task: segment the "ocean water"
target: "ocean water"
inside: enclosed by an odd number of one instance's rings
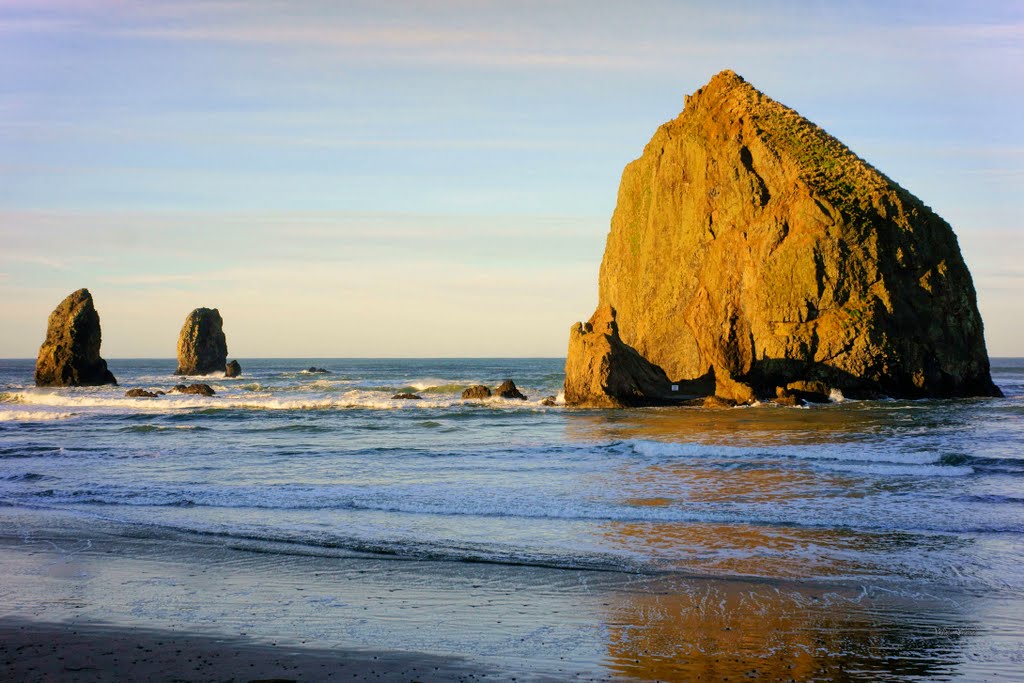
[[[943,676],[1015,672],[1024,656],[1024,438],[1024,359],[994,359],[993,376],[1007,398],[930,401],[849,401],[797,408],[766,405],[729,409],[578,410],[540,404],[546,396],[558,396],[563,379],[561,359],[490,359],[388,360],[244,360],[241,378],[188,378],[212,384],[216,397],[169,395],[154,399],[124,398],[126,388],[167,389],[179,382],[172,360],[112,360],[119,387],[47,389],[32,387],[32,361],[0,361],[0,510],[8,538],[26,538],[46,519],[47,529],[175,547],[191,545],[269,556],[299,574],[308,563],[403,560],[421,576],[452,566],[504,573],[535,568],[546,576],[588,576],[630,587],[630,619],[648,624],[668,620],[692,631],[664,637],[683,641],[708,623],[690,618],[709,597],[694,598],[694,581],[734,582],[714,602],[724,611],[752,585],[768,604],[784,593],[803,609],[825,594],[838,595],[876,619],[887,610],[919,615],[950,609],[956,614],[921,627],[933,636],[957,631],[959,645],[928,641],[915,656],[942,664]],[[473,383],[495,384],[513,378],[529,400],[460,401],[460,390]],[[602,657],[626,646],[628,665],[586,670],[644,678],[665,675],[665,668],[634,668],[627,629],[605,644]],[[682,660],[663,642],[659,666]],[[461,647],[496,650],[471,633]],[[393,393],[416,391],[424,400],[393,400]],[[666,594],[689,603],[665,607]],[[869,662],[872,640],[858,640]],[[327,368],[330,374],[307,374],[310,365]],[[906,679],[935,671],[908,669]],[[914,650],[902,640],[895,653]],[[642,652],[657,650],[648,637]]]

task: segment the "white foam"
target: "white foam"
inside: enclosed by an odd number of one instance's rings
[[[974,474],[974,469],[969,466],[950,466],[929,464],[925,465],[906,465],[879,463],[869,464],[859,464],[836,462],[821,463],[821,467],[835,471],[890,476],[962,477]]]
[[[75,416],[73,412],[55,411],[25,410],[19,409],[8,409],[3,406],[0,410],[0,422],[28,422],[58,420],[67,419]]]
[[[841,403],[847,400],[846,399],[841,390],[837,388],[832,388],[829,394],[829,401],[835,403]]]
[[[765,449],[752,448],[713,444],[668,442],[644,440],[630,440],[625,442],[637,454],[650,457],[692,457],[715,456],[740,456],[760,454],[766,452]]]
[[[425,379],[408,382],[404,385],[419,391],[425,391],[431,388],[453,384],[452,382],[437,378],[427,378]]]
[[[84,395],[49,392],[25,391],[14,395],[17,403],[38,406],[109,410],[118,409],[146,413],[163,413],[202,409],[295,410],[373,409],[389,410],[400,409],[447,408],[460,403],[457,397],[437,395],[415,400],[392,399],[390,393],[376,391],[352,390],[330,396],[308,395],[285,398],[269,393],[251,393],[247,394],[227,393],[222,387],[215,396],[207,397],[171,393],[157,398],[131,398],[118,395],[89,393]],[[500,402],[511,404],[511,400]]]

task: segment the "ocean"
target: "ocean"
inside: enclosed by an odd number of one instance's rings
[[[481,667],[526,676],[679,680],[698,675],[832,680],[1021,679],[1024,650],[1024,359],[993,359],[993,379],[1007,395],[1003,399],[836,401],[800,408],[765,405],[727,409],[576,410],[560,405],[563,359],[243,359],[241,378],[205,377],[217,395],[125,398],[127,388],[168,390],[177,383],[174,360],[109,360],[121,386],[65,389],[34,388],[31,360],[0,360],[0,569],[7,578],[0,597],[2,615],[57,623],[98,622],[462,656]],[[511,377],[529,399],[461,401],[460,390],[474,383],[493,386]],[[401,392],[417,393],[423,400],[391,399]]]

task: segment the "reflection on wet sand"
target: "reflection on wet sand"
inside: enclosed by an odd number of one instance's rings
[[[608,669],[617,675],[642,680],[798,680],[902,680],[953,673],[961,659],[962,640],[975,630],[950,602],[928,596],[902,596],[891,591],[806,585],[660,577],[650,579],[631,592],[617,592],[606,606]]]
[[[904,680],[955,674],[964,662],[964,640],[978,629],[957,604],[930,595],[901,589],[896,577],[918,578],[930,551],[969,542],[955,535],[857,529],[833,522],[814,525],[814,512],[825,498],[832,510],[841,510],[854,499],[886,495],[887,485],[866,478],[799,465],[790,457],[768,453],[774,447],[855,444],[897,427],[903,418],[885,406],[832,406],[805,410],[765,407],[716,411],[683,409],[636,411],[620,416],[573,414],[567,420],[568,437],[584,442],[632,440],[751,447],[754,455],[711,449],[676,453],[636,447],[601,476],[600,490],[613,492],[619,504],[637,508],[636,520],[610,520],[600,526],[600,545],[645,558],[655,558],[665,574],[640,580],[629,591],[617,591],[604,606],[609,670],[624,677],[643,680]],[[804,511],[799,524],[789,524],[785,510]]]
[[[661,565],[664,569],[705,576],[753,576],[775,578],[836,577],[869,574],[875,568],[865,560],[874,552],[891,550],[900,539],[840,530],[706,523],[633,523],[611,522],[605,528],[605,539],[610,545],[635,553],[664,558]]]

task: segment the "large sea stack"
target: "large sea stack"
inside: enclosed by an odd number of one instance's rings
[[[572,327],[566,370],[566,404],[604,406],[664,404],[711,394],[740,403],[777,395],[779,388],[816,393],[839,388],[846,396],[939,397],[1000,395],[991,378],[974,287],[951,227],[923,203],[798,113],[767,97],[731,71],[723,71],[688,99],[680,116],[660,127],[641,155],[624,170],[600,272],[598,309],[590,322]]]
[[[226,371],[227,348],[222,319],[217,309],[197,308],[188,315],[181,330],[177,346],[178,366],[175,375],[204,375],[214,373],[222,373]]]
[[[100,320],[89,291],[83,288],[74,292],[65,298],[49,316],[47,334],[38,354],[34,378],[37,386],[92,386],[118,383],[100,355],[101,337]]]

